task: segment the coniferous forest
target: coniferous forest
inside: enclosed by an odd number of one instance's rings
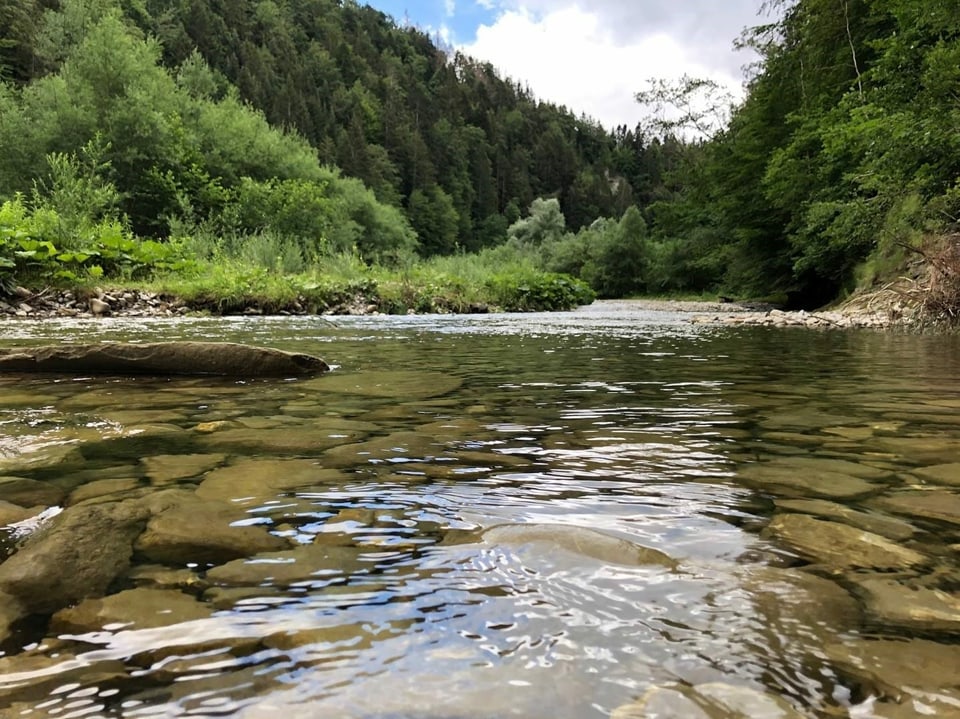
[[[331,276],[367,284],[402,279],[391,309],[434,309],[440,288],[484,286],[506,307],[560,306],[598,296],[719,293],[742,298],[774,298],[798,306],[816,306],[895,273],[915,254],[948,260],[960,210],[960,16],[951,0],[775,0],[739,40],[759,52],[744,101],[714,134],[692,136],[666,123],[607,130],[589,118],[545,101],[489,65],[439,45],[426,34],[349,0],[0,0],[0,287],[31,281],[70,283],[171,278],[201,294],[257,293],[284,276],[294,294],[329,285]],[[651,70],[636,68],[638,89]]]

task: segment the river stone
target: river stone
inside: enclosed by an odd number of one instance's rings
[[[191,563],[208,563],[217,564],[263,552],[283,550],[289,546],[286,541],[271,534],[262,526],[232,526],[232,523],[245,516],[237,507],[221,501],[199,500],[194,496],[186,501],[153,516],[134,545],[137,552],[151,561],[181,566]]]
[[[521,524],[495,525],[482,532],[482,541],[487,544],[512,547],[528,545],[556,547],[568,552],[590,558],[604,563],[631,566],[657,565],[673,569],[677,564],[676,560],[662,552],[619,537],[609,535],[589,528],[559,524]]]
[[[237,416],[234,421],[234,426],[241,426],[248,429],[274,429],[282,427],[300,426],[305,423],[303,418],[284,415],[272,415],[268,416],[257,415],[253,416]],[[310,416],[316,416],[316,407]],[[321,405],[318,401],[317,406]]]
[[[214,375],[237,377],[288,377],[317,374],[329,371],[328,365],[321,359],[308,355],[233,343],[184,341],[186,342],[126,343],[109,342],[86,345],[62,345],[0,349],[0,371],[99,374]]]
[[[10,595],[0,591],[0,643],[6,642],[10,635],[12,625],[19,619],[29,613],[19,600]]]
[[[805,719],[805,715],[797,711],[784,699],[746,687],[719,682],[697,684],[690,693],[697,698],[701,704],[715,710],[725,719]]]
[[[286,596],[282,590],[273,587],[245,586],[230,587],[226,586],[217,586],[206,589],[202,595],[203,601],[208,603],[216,610],[227,610],[234,609],[241,601],[248,607],[253,604],[259,604],[255,599],[267,599]]]
[[[848,440],[857,441],[867,440],[873,436],[874,432],[872,428],[867,426],[838,426],[834,427],[827,427],[822,430],[823,433],[838,436]]]
[[[738,575],[742,586],[748,592],[759,616],[762,620],[759,631],[769,636],[772,645],[787,638],[798,639],[806,643],[812,638],[816,645],[836,636],[838,632],[858,627],[861,620],[861,609],[855,598],[836,582],[804,571],[757,565],[748,568]]]
[[[926,559],[924,555],[894,543],[878,535],[836,522],[820,520],[804,514],[785,513],[776,515],[762,533],[763,538],[779,540],[801,555],[815,562],[822,562],[835,567],[854,567],[896,569],[925,563]]]
[[[933,464],[940,462],[951,463],[960,455],[960,440],[950,437],[924,436],[920,437],[876,437],[872,443],[874,447],[883,451],[890,452],[912,462],[927,462]]]
[[[782,402],[774,405],[771,412],[764,417],[763,426],[776,430],[808,432],[819,431],[824,427],[848,425],[855,425],[862,421],[861,417],[829,414],[822,408],[814,406],[802,406],[792,409],[787,406],[791,403]],[[758,395],[769,391],[769,387],[762,390],[757,390]]]
[[[869,705],[871,713],[867,716],[871,719],[960,719],[960,692],[942,692],[934,695],[922,694],[918,697],[903,695],[897,700],[871,701]]]
[[[258,554],[247,559],[238,559],[211,569],[207,572],[207,579],[214,584],[233,586],[286,586],[299,582],[320,581],[332,576],[342,575],[349,576],[357,572],[368,570],[374,565],[360,560],[361,552],[353,548],[318,545],[304,545],[288,551]]]
[[[233,716],[237,719],[250,719],[249,713],[269,704],[269,697],[274,693],[290,687],[289,673],[281,674],[277,669],[267,670],[261,662],[237,669],[239,662],[219,655],[208,657],[206,671],[194,672],[178,681],[163,681],[164,674],[171,675],[166,663],[156,668],[150,667],[149,677],[157,673],[162,683],[161,687],[152,687],[124,696],[124,703],[138,708],[159,706],[176,707],[180,716],[195,716],[210,719],[217,716]],[[291,716],[292,710],[285,706],[282,710],[267,709],[259,714],[263,719],[282,717],[286,719],[316,718],[325,716],[312,711],[312,701],[300,705],[306,708],[306,713]],[[171,666],[194,666],[191,656]],[[332,715],[340,719],[355,719],[349,715],[339,711]],[[250,652],[240,648],[231,652],[242,656]],[[199,648],[189,647],[190,653],[198,653]],[[224,706],[235,708],[227,714]],[[141,680],[137,687],[143,687],[146,683]]]
[[[268,429],[229,428],[206,434],[197,443],[206,448],[225,449],[244,452],[259,451],[269,453],[289,453],[306,454],[319,452],[328,448],[360,440],[366,435],[351,430],[331,431],[320,430],[310,425],[297,426]]]
[[[209,434],[225,430],[235,426],[234,422],[223,420],[216,420],[198,423],[192,427],[193,430],[202,434]]]
[[[335,373],[323,378],[323,382],[312,380],[302,384],[306,391],[316,390],[325,394],[339,394],[343,393],[382,398],[394,398],[399,401],[419,400],[441,396],[451,393],[460,388],[462,380],[456,376],[445,373],[413,370],[389,370],[387,371],[373,371],[356,374],[343,374]]]
[[[34,614],[50,613],[88,597],[102,595],[113,581],[128,570],[134,539],[140,534],[147,520],[148,510],[137,501],[119,503],[87,504],[67,508],[42,529],[30,537],[20,549],[0,565],[0,590],[20,600]]]
[[[844,505],[823,500],[801,499],[778,499],[774,501],[778,509],[807,514],[837,520],[854,527],[895,540],[905,540],[910,538],[917,532],[912,525],[905,521],[881,514],[858,511]]]
[[[872,500],[871,504],[885,510],[900,514],[929,519],[960,525],[960,495],[950,491],[922,490],[920,491],[904,491],[878,497]]]
[[[924,716],[945,718],[960,715],[960,645],[936,642],[917,638],[901,640],[883,639],[849,638],[843,642],[826,644],[823,651],[847,685],[850,677],[862,685],[860,693],[890,698],[895,704],[876,715],[901,719]],[[909,694],[916,694],[918,699],[927,710],[914,713],[893,711],[894,705],[913,709]]]
[[[133,492],[141,488],[140,480],[135,478],[110,478],[86,483],[80,486],[71,493],[66,503],[69,506],[92,500],[102,500],[107,497],[117,499],[117,495],[122,495],[126,498]]]
[[[864,639],[851,637],[842,642],[826,644],[824,652],[829,660],[840,667],[844,673],[852,674],[880,688],[892,688],[897,691],[915,689],[934,691],[945,689],[960,689],[960,644],[945,644],[924,639]]]
[[[145,468],[146,474],[153,485],[166,485],[180,480],[197,477],[225,463],[227,455],[220,453],[209,454],[190,454],[156,455],[142,458],[141,462]]]
[[[51,657],[39,652],[26,652],[0,658],[0,703],[3,707],[3,717],[74,717],[81,716],[75,705],[69,706],[71,699],[64,693],[85,687],[114,686],[126,681],[129,677],[124,661],[119,659],[103,659],[79,658],[68,652],[58,651]],[[46,705],[50,708],[41,714],[38,706]],[[90,716],[89,712],[83,712],[82,716]],[[48,704],[52,701],[56,702],[55,707]]]
[[[11,476],[0,476],[0,500],[25,507],[40,505],[56,505],[61,503],[65,494],[63,489],[53,484],[26,478]]]
[[[618,707],[611,713],[609,719],[650,719],[654,717],[658,719],[715,719],[699,705],[680,690],[674,688],[652,687],[637,702]]]
[[[852,461],[841,459],[808,456],[805,460],[790,460],[783,462],[783,464],[795,467],[803,471],[820,472],[833,472],[869,480],[882,480],[890,476],[891,472],[886,469],[880,468],[858,461]]]
[[[294,490],[309,488],[325,489],[329,484],[340,484],[347,478],[338,470],[325,468],[314,460],[304,459],[243,459],[234,464],[216,469],[208,473],[195,492],[200,499],[219,500],[248,504]]]
[[[175,590],[148,588],[134,588],[104,597],[87,599],[74,606],[62,609],[52,616],[50,624],[51,631],[62,634],[77,634],[98,631],[105,629],[112,631],[120,629],[142,629],[166,626],[208,617],[213,613],[213,609],[190,596]]]
[[[7,387],[3,387],[3,407],[8,410],[10,409],[50,407],[57,404],[59,398],[52,395],[44,395],[37,393],[25,392],[19,393],[14,391],[10,391]]]
[[[789,496],[814,496],[832,499],[851,499],[865,496],[878,491],[882,487],[857,477],[828,470],[819,470],[814,466],[804,467],[805,462],[788,465],[782,462],[753,464],[747,465],[739,470],[736,479],[745,485]]]
[[[121,425],[137,425],[146,423],[155,424],[179,423],[185,420],[186,416],[183,412],[172,409],[142,409],[138,410],[116,409],[101,409],[96,414],[103,420]]]
[[[206,589],[209,583],[193,570],[184,568],[180,569],[175,569],[162,565],[141,564],[135,567],[125,577],[139,587],[198,591]]]
[[[922,481],[938,485],[960,487],[960,463],[949,463],[912,469],[912,473]]]
[[[358,653],[372,648],[380,642],[396,637],[402,632],[413,631],[414,620],[409,619],[387,621],[352,623],[332,623],[320,627],[317,621],[313,626],[288,628],[277,631],[264,637],[263,644],[267,648],[291,654],[296,657],[298,664],[314,662],[325,663],[338,651],[347,650],[352,653]]]
[[[53,469],[64,471],[70,468],[82,465],[85,461],[78,445],[73,443],[66,443],[31,447],[24,451],[12,456],[0,457],[0,475],[13,475]]]
[[[447,445],[428,435],[413,431],[403,431],[384,436],[371,438],[363,442],[343,443],[326,450],[323,455],[324,466],[340,467],[344,468],[375,461],[431,458],[443,453]]]
[[[825,441],[824,437],[813,434],[806,434],[791,432],[773,431],[775,432],[764,432],[761,439],[765,442],[772,442],[781,444],[802,446],[806,447],[819,446]]]
[[[852,574],[848,579],[854,584],[856,593],[862,597],[867,615],[882,627],[894,627],[910,631],[960,635],[960,593],[906,585],[894,579],[876,578],[865,578]]]
[[[0,530],[8,525],[22,521],[43,511],[44,507],[42,506],[31,508],[24,507],[7,501],[0,500]]]

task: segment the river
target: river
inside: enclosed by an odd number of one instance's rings
[[[202,339],[245,342],[317,354],[335,367],[325,376],[302,380],[0,376],[0,499],[11,520],[0,532],[0,558],[15,555],[37,511],[94,506],[153,502],[146,531],[137,530],[132,564],[113,577],[105,594],[14,621],[0,664],[0,715],[38,717],[307,717],[386,718],[889,717],[960,717],[960,348],[958,338],[873,332],[692,325],[685,315],[602,302],[573,312],[526,315],[136,319],[0,323],[3,345],[120,340]]]

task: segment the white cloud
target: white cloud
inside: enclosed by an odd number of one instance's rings
[[[634,101],[635,92],[644,88],[650,77],[679,78],[685,74],[711,79],[739,95],[742,82],[739,72],[729,60],[722,65],[711,59],[713,51],[705,54],[694,38],[677,31],[677,9],[672,16],[654,3],[638,3],[647,9],[648,22],[643,22],[643,13],[634,12],[630,32],[616,22],[626,13],[624,6],[637,8],[636,4],[622,0],[591,3],[589,10],[573,2],[530,0],[522,5],[515,2],[501,12],[493,24],[479,26],[475,41],[461,48],[466,54],[492,63],[501,73],[529,86],[538,98],[567,106],[573,112],[593,117],[609,128],[622,124],[632,127],[644,116],[644,109]],[[732,36],[727,42],[726,53],[732,56]]]
[[[445,13],[447,17],[452,17],[456,11],[456,7],[455,0],[444,0]]]

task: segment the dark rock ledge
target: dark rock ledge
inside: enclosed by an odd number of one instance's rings
[[[211,375],[234,377],[288,377],[320,374],[329,370],[329,366],[320,358],[305,354],[233,343],[183,341],[155,343],[108,343],[8,348],[0,348],[0,372],[38,372],[100,374]]]

